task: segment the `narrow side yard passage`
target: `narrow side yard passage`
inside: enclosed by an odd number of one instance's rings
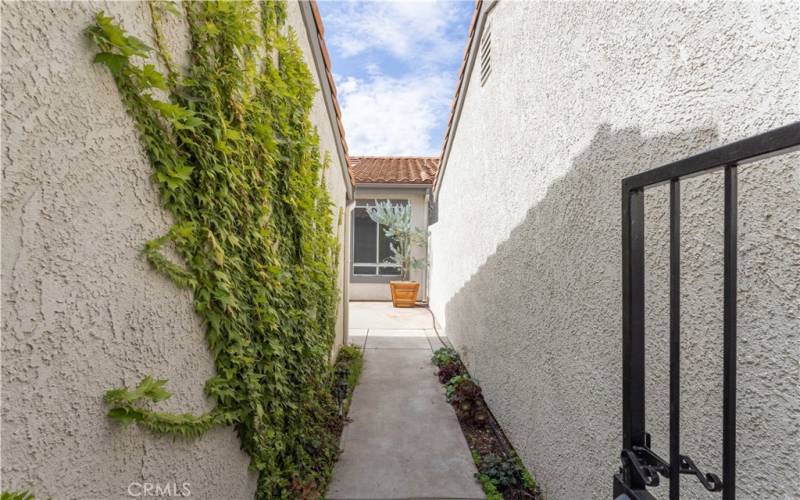
[[[332,500],[365,499],[475,499],[486,498],[474,477],[476,469],[453,409],[447,403],[431,362],[432,351],[442,346],[434,330],[429,312],[424,308],[394,309],[390,303],[374,302],[350,303],[350,343],[365,348],[364,367],[359,384],[355,390],[349,413],[351,421],[345,428],[341,445],[343,452],[335,468],[333,479],[326,496]]]

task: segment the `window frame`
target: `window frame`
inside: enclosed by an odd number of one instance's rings
[[[394,204],[411,205],[409,199],[403,198],[357,198],[351,216],[351,221],[352,233],[350,242],[351,248],[352,261],[349,267],[350,281],[356,283],[387,283],[401,278],[401,274],[392,275],[380,274],[380,270],[389,268],[400,269],[396,264],[379,261],[380,257],[381,225],[377,223],[375,255],[376,262],[357,262],[355,258],[356,227],[355,218],[356,217],[355,210],[361,208],[366,209],[373,206],[379,202],[389,201]],[[355,267],[374,267],[376,271],[374,274],[356,274]]]

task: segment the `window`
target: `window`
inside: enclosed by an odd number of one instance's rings
[[[379,200],[357,200],[353,213],[353,262],[352,275],[357,276],[399,276],[401,272],[398,266],[388,261],[392,254],[391,247],[392,240],[386,237],[384,227],[377,224],[368,215],[367,208],[376,205]],[[408,204],[407,200],[390,200],[394,204]]]

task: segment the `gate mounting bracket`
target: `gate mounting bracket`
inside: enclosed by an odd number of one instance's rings
[[[630,449],[623,449],[621,453],[622,468],[630,474],[636,475],[643,484],[649,487],[657,487],[660,481],[659,474],[665,477],[669,477],[670,465],[647,446],[634,446]],[[685,455],[680,455],[680,461],[678,465],[680,469],[680,474],[694,475],[707,491],[717,492],[723,490],[723,483],[716,474],[701,472],[691,458]],[[648,434],[646,442],[651,442]]]

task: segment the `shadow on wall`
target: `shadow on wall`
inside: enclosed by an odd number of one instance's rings
[[[491,408],[544,489],[549,500],[611,498],[611,476],[618,469],[621,440],[621,280],[620,179],[718,145],[715,127],[644,138],[637,128],[617,129],[603,124],[588,147],[573,160],[571,171],[550,186],[546,195],[446,305],[447,331],[474,375],[479,378]],[[722,184],[714,173],[685,181],[682,214],[687,228],[681,233],[685,265],[683,275],[684,331],[682,396],[685,452],[707,471],[721,473],[721,408]],[[668,456],[668,417],[666,304],[648,303],[648,369],[648,387],[657,386],[658,404],[649,405],[648,423],[658,452]],[[798,462],[797,444],[787,447],[779,433],[770,441],[752,443],[757,449],[740,455],[740,463],[759,477],[739,477],[739,492],[750,498],[758,486],[777,494],[798,486],[789,464]],[[668,204],[667,190],[646,194],[648,238],[648,297],[666,301]],[[788,180],[773,172],[740,172],[740,192],[758,191],[767,175],[775,188]],[[775,208],[763,204],[764,195],[756,199],[740,199],[740,228]],[[775,362],[781,374],[790,374],[798,348],[787,347]],[[749,262],[740,256],[740,289],[752,269],[775,258],[765,257]],[[709,498],[689,477],[681,482],[684,498]],[[797,212],[790,211],[765,230],[779,233]],[[740,405],[740,428],[761,424]],[[790,330],[800,311],[785,310],[785,321],[772,321]],[[797,417],[800,403],[793,401],[775,411]],[[798,249],[789,242],[781,248],[771,250],[798,257]],[[773,460],[758,455],[774,445],[781,449]],[[800,200],[795,188],[787,188],[784,195]],[[748,319],[740,304],[740,331]],[[780,300],[800,302],[797,292]],[[780,240],[762,232],[759,238],[773,242]],[[665,494],[668,482],[663,478],[659,494]],[[740,254],[751,244],[740,239]]]

